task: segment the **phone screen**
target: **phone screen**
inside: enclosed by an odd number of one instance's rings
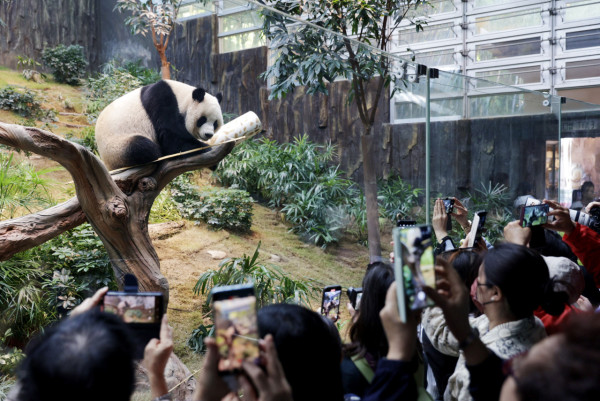
[[[112,293],[110,292],[105,295],[103,302],[103,311],[115,314],[121,317],[125,323],[142,324],[159,324],[162,316],[162,294],[158,293],[137,293],[133,294],[123,293]]]
[[[253,294],[252,296],[234,297],[227,299],[213,300],[213,306],[215,325],[215,329],[216,343],[218,347],[220,356],[218,367],[219,372],[232,372],[241,370],[243,361],[249,361],[254,363],[258,363],[259,354],[258,341],[259,337],[257,325],[256,306],[256,298]]]
[[[407,228],[396,228],[393,232],[395,252],[397,256],[394,263],[396,282],[403,284],[397,285],[399,310],[401,320],[406,322],[408,309],[417,310],[434,304],[428,299],[423,289],[425,285],[435,288],[435,276],[432,237],[432,228],[428,224]]]
[[[453,212],[454,203],[454,199],[448,198],[443,199],[443,201],[446,213],[449,214]]]
[[[487,212],[483,211],[479,211],[474,214],[473,223],[472,221],[471,231],[468,236],[467,243],[467,247],[471,248],[475,246],[477,239],[481,238],[486,220]]]
[[[339,312],[342,289],[341,286],[329,286],[324,288],[322,300],[321,311],[322,315],[331,319],[335,321],[339,318]]]
[[[522,227],[530,227],[542,225],[547,223],[548,219],[549,205],[545,204],[539,204],[537,205],[527,206],[522,209],[521,224]]]

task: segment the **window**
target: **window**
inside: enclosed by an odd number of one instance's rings
[[[455,8],[453,0],[431,0],[427,3],[420,4],[416,9],[410,11],[407,15],[410,17],[418,17],[424,15],[430,16],[440,14],[453,12],[457,11],[456,6]]]
[[[261,31],[262,25],[262,21],[258,12],[249,8],[249,3],[239,1],[225,0],[220,0],[217,4],[217,9],[219,32],[218,36],[219,40],[219,52],[223,53],[237,51],[262,46],[266,43]]]
[[[600,28],[596,29],[588,30],[581,31],[571,32],[566,32],[566,50],[572,50],[590,47],[600,46]]]
[[[600,1],[596,0],[572,0],[566,2],[565,7],[565,14],[564,18],[566,22],[588,19],[593,18],[597,19],[600,15]]]
[[[399,38],[398,43],[414,44],[424,42],[445,40],[450,39],[454,39],[458,36],[454,30],[454,23],[452,22],[434,25],[427,25],[423,31],[419,32],[413,27],[399,31]]]
[[[475,22],[475,34],[480,35],[493,33],[510,30],[526,28],[543,25],[543,22],[541,13],[542,11],[541,7],[537,7],[535,8],[528,9],[521,11],[517,11],[489,16],[476,17]]]
[[[529,38],[488,44],[476,45],[476,61],[484,61],[504,58],[538,54],[541,54],[541,36]]]
[[[600,59],[593,59],[591,60],[584,60],[580,61],[566,62],[566,80],[579,79],[595,77],[600,77]]]
[[[427,52],[414,52],[415,63],[424,64],[430,66],[438,66],[451,65],[456,64],[454,56],[454,48],[440,50]]]
[[[186,0],[182,2],[177,15],[177,18],[179,21],[196,18],[203,16],[209,15],[214,12],[214,5],[211,3],[207,3],[206,5],[195,3],[195,0]]]
[[[515,0],[475,0],[474,5],[475,8],[485,7],[492,6],[496,6],[513,2]]]
[[[476,77],[487,81],[476,80],[475,83],[477,87],[483,87],[494,86],[494,83],[505,85],[518,86],[526,84],[537,83],[541,81],[541,65],[534,65],[525,67],[500,69],[476,72]]]

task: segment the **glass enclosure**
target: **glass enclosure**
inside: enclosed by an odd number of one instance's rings
[[[427,25],[422,33],[404,25],[398,28],[393,39],[395,48],[431,41],[443,43],[436,49],[409,54],[404,51],[393,54],[356,41],[356,37],[342,35],[308,23],[300,16],[280,15],[288,26],[309,26],[297,40],[314,35],[320,37],[323,50],[342,36],[346,44],[338,49],[339,62],[345,62],[350,56],[369,57],[385,66],[384,71],[391,77],[384,106],[380,124],[375,124],[375,140],[387,140],[384,153],[378,151],[379,163],[387,165],[378,170],[379,176],[396,172],[413,187],[423,189],[426,220],[430,221],[430,207],[436,197],[455,196],[470,202],[472,208],[499,194],[504,206],[495,211],[497,219],[509,219],[515,199],[525,195],[541,199],[556,199],[569,207],[584,181],[592,181],[596,186],[595,197],[600,193],[600,121],[600,106],[566,98],[567,94],[585,90],[590,99],[600,99],[599,87],[584,88],[571,86],[554,90],[558,95],[523,88],[544,84],[550,75],[546,64],[538,62],[537,57],[547,54],[547,36],[537,28],[547,25],[546,11],[540,1],[531,1],[519,10],[504,11],[497,5],[511,1],[475,0],[466,10],[467,36],[491,35],[492,40],[474,43],[464,55],[473,63],[482,62],[483,67],[466,76],[457,57],[460,27],[448,21]],[[230,0],[222,3],[222,11],[235,10],[233,14],[219,13],[220,32],[243,34],[246,29],[252,37],[238,36],[250,43],[250,47],[267,43],[256,31],[262,13],[278,13],[255,2]],[[566,29],[558,43],[566,52],[600,45],[600,27]],[[598,76],[598,59],[590,56],[582,61],[561,61],[560,78],[566,80],[580,80]],[[590,1],[564,1],[563,18],[567,21],[585,17],[585,13],[597,11],[598,3]],[[461,14],[459,1],[431,1],[428,14],[444,17]],[[351,88],[352,73],[342,76],[331,77],[330,84],[348,81],[347,90]],[[354,105],[351,113],[329,118],[355,118],[359,114]],[[269,66],[276,64],[279,52],[269,51]],[[225,52],[244,46],[223,44]],[[374,69],[365,73],[381,78],[381,71]],[[528,30],[522,37],[512,31],[520,29]],[[518,58],[520,63],[508,64],[505,60]],[[342,143],[348,139],[337,137],[332,140]],[[267,82],[272,90],[274,81]],[[512,32],[504,38],[505,31]]]

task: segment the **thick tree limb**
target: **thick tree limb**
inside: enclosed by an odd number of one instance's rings
[[[21,236],[14,236],[0,239],[0,252],[3,252],[2,242],[6,242],[6,255],[30,248],[84,222],[86,217],[103,242],[108,253],[118,282],[122,283],[123,276],[127,273],[134,273],[138,279],[140,291],[162,291],[168,299],[168,283],[160,271],[159,261],[148,234],[148,219],[153,202],[163,188],[178,175],[184,172],[215,165],[233,149],[232,143],[215,147],[204,153],[194,153],[129,170],[112,177],[100,159],[83,147],[44,130],[0,123],[0,143],[48,157],[63,165],[73,178],[80,210],[74,200],[39,213],[0,223],[0,234],[7,233],[20,227]],[[0,259],[9,257],[2,253]],[[29,224],[29,230],[24,229]]]

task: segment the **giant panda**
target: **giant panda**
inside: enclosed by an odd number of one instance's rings
[[[172,80],[162,80],[158,82],[132,91],[115,100],[102,111],[97,120],[95,131],[96,140],[100,156],[109,170],[146,163],[167,155],[198,148],[207,145],[200,140],[209,140],[223,124],[223,118],[220,106],[221,94],[212,96],[203,89]]]

